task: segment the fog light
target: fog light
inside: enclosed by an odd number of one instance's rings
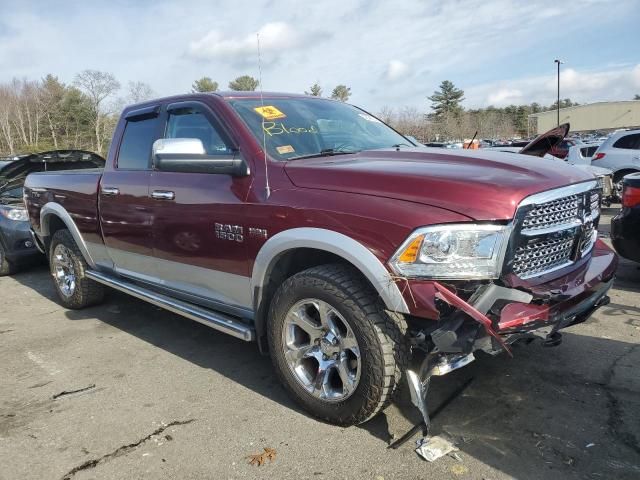
[[[27,240],[24,242],[24,246],[27,248],[31,248],[35,245],[34,244],[31,240]]]

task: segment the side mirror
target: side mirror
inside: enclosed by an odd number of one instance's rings
[[[244,160],[237,151],[229,154],[213,155],[207,154],[201,140],[196,138],[172,138],[170,139],[159,139],[154,142],[152,149],[153,166],[160,171],[192,173],[223,174],[241,177],[249,175],[249,168]]]

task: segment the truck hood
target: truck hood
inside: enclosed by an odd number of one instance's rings
[[[547,190],[593,179],[593,175],[569,165],[542,158],[534,162],[525,155],[496,152],[487,152],[467,150],[446,150],[434,148],[404,148],[400,150],[395,149],[366,151],[355,154],[291,161],[286,165],[285,170],[294,185],[299,187],[361,194],[402,200],[447,209],[467,216],[475,220],[507,220],[513,218],[517,205],[527,196]]]

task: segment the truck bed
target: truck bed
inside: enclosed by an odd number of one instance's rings
[[[84,239],[89,242],[103,243],[99,232],[98,209],[98,189],[103,169],[86,169],[84,170],[73,170],[33,173],[27,177],[24,188],[26,202],[32,227],[37,234],[41,233],[40,214],[42,207],[49,203],[59,204],[69,212]]]

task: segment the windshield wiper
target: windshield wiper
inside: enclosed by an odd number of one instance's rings
[[[329,156],[340,155],[353,154],[358,153],[362,150],[345,150],[330,148],[322,149],[320,152],[312,154],[298,156],[287,159],[287,161],[302,159],[315,158]]]

